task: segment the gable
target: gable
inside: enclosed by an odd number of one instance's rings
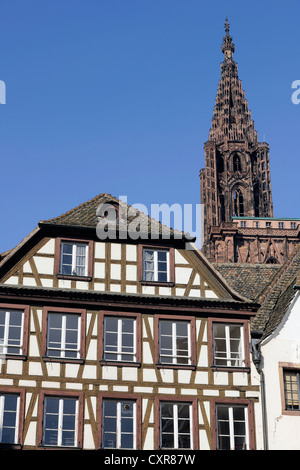
[[[221,283],[217,275],[202,262],[193,250],[187,250],[180,248],[174,248],[174,283],[170,285],[142,285],[139,278],[139,271],[140,257],[139,244],[113,242],[93,241],[92,268],[92,279],[87,280],[72,278],[61,278],[57,274],[57,265],[59,257],[59,246],[57,237],[43,237],[32,246],[18,259],[18,252],[14,254],[15,261],[7,272],[1,274],[0,282],[7,285],[86,290],[101,292],[116,292],[134,294],[204,298],[230,298],[231,296],[226,286]],[[9,258],[9,256],[2,261],[2,270]]]

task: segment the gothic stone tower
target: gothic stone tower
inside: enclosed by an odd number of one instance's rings
[[[238,77],[238,65],[233,59],[235,46],[229,32],[229,25],[226,18],[225,29],[226,34],[223,39],[222,50],[224,57],[221,67],[221,78],[219,83],[208,141],[204,144],[205,158],[205,168],[200,170],[201,199],[203,220],[202,232],[202,250],[209,260],[216,261],[215,250],[215,244],[216,240],[212,233],[219,232],[217,228],[223,227],[225,235],[232,238],[233,232],[232,217],[273,217],[273,208],[271,192],[269,157],[269,147],[267,143],[259,143],[254,125],[242,85]],[[234,243],[227,243],[227,260],[236,261]]]

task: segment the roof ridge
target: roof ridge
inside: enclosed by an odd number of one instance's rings
[[[167,230],[174,235],[179,234],[189,239],[193,239],[190,234],[178,229],[170,227],[148,214],[148,208],[147,213],[129,204],[125,201],[114,196],[106,192],[99,194],[85,202],[81,203],[73,208],[56,217],[44,220],[40,220],[39,224],[62,224],[86,227],[97,226],[97,212],[91,212],[94,208],[90,205],[95,203],[95,201],[99,200],[99,204],[107,202],[116,203],[126,211],[128,216],[127,222],[128,221],[133,218],[132,209],[135,212],[134,217],[141,216],[144,218],[144,222],[149,226],[154,227],[154,223],[161,230]],[[119,224],[121,225],[122,220],[120,218]],[[145,229],[149,231],[149,228]]]
[[[73,212],[86,205],[101,197],[106,196],[113,198],[111,199],[116,199],[111,195],[107,193],[100,193],[92,198],[80,204],[60,215],[49,219],[42,220],[40,221],[41,223],[46,222],[57,220],[58,220],[68,215],[73,213]]]

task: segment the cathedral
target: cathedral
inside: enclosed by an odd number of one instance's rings
[[[211,262],[224,263],[262,263],[283,264],[298,244],[300,236],[299,225],[300,219],[292,219],[274,218],[273,210],[270,170],[269,147],[268,143],[259,141],[241,82],[238,76],[238,67],[233,57],[235,46],[229,31],[229,24],[226,18],[222,50],[224,57],[221,67],[221,76],[218,87],[208,141],[204,144],[205,168],[200,170],[201,203],[202,207],[202,251]]]

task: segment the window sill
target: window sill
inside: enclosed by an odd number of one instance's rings
[[[13,444],[7,443],[0,443],[0,451],[5,450],[21,450],[22,448],[22,444],[16,444],[18,443]]]
[[[0,357],[0,359],[2,359],[6,360],[11,359],[15,360],[15,359],[19,360],[23,360],[23,361],[27,360],[28,355],[8,354],[1,354]]]
[[[183,364],[170,364],[156,363],[156,367],[160,369],[175,369],[192,370],[196,370],[196,365],[192,364],[185,365]]]
[[[100,360],[100,365],[105,366],[110,366],[127,367],[141,367],[141,362],[128,362],[116,361]]]
[[[43,356],[42,358],[44,362],[48,362],[65,363],[69,363],[82,364],[86,361],[83,359],[67,358],[51,357],[47,356]]]
[[[77,446],[57,446],[53,445],[39,444],[38,447],[41,450],[68,450],[66,451],[75,450],[82,450],[82,448]]]
[[[67,280],[71,280],[82,281],[89,282],[93,279],[92,278],[91,276],[84,276],[70,275],[56,274],[56,276],[58,279]]]
[[[212,365],[211,368],[211,370],[216,372],[220,371],[233,372],[243,372],[250,373],[251,370],[249,366],[243,366],[245,367],[239,366],[240,367],[228,366],[218,366]]]
[[[148,286],[154,286],[169,287],[173,287],[175,286],[175,282],[171,281],[164,282],[160,281],[148,281],[142,280],[140,281],[141,285]]]

